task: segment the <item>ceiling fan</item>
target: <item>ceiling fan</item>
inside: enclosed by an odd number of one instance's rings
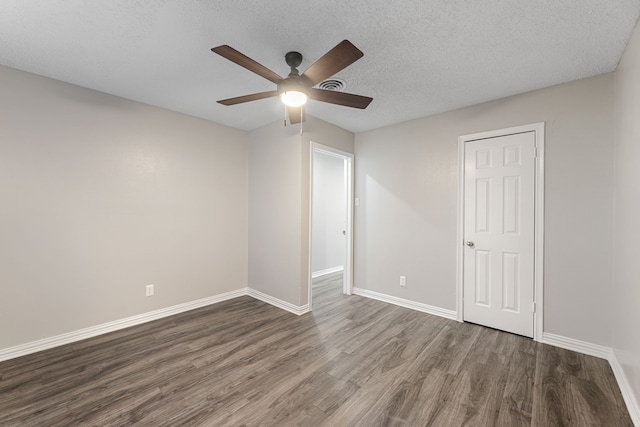
[[[285,60],[290,69],[289,75],[284,78],[226,44],[210,49],[215,53],[243,67],[276,84],[276,90],[251,94],[217,101],[218,103],[228,106],[278,96],[287,107],[290,123],[295,124],[304,120],[304,105],[308,99],[355,108],[365,109],[374,98],[342,92],[322,89],[313,87],[361,58],[364,54],[348,40],[343,40],[314,63],[301,76],[297,68],[302,62],[302,55],[298,52],[288,52],[285,56]]]

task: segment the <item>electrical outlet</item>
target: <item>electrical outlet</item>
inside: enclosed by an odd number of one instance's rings
[[[154,295],[154,285],[152,284],[148,284],[150,285],[146,285],[146,296],[149,297]]]
[[[402,287],[406,287],[406,276],[400,276],[400,286]]]

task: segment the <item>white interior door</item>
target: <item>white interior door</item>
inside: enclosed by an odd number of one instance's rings
[[[533,338],[534,323],[535,221],[535,168],[536,146],[535,132],[521,133],[466,142],[464,154],[464,240],[465,248],[463,252],[463,319],[468,321]]]

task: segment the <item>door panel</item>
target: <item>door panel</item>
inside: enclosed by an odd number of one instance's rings
[[[467,142],[465,146],[464,195],[464,237],[465,243],[463,280],[464,302],[464,320],[531,337],[533,336],[534,243],[535,176],[535,132],[522,133]]]
[[[477,250],[475,253],[476,274],[475,281],[475,304],[486,307],[491,307],[491,252],[482,250]]]

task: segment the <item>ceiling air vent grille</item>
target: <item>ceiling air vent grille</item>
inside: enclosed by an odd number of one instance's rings
[[[328,79],[323,81],[316,86],[321,89],[335,91],[342,91],[345,89],[346,85],[345,81],[340,79],[332,78],[333,79]]]

